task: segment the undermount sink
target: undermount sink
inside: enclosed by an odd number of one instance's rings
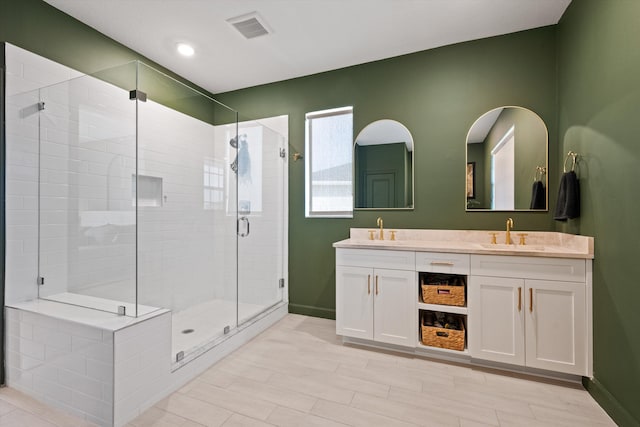
[[[517,251],[545,251],[549,250],[549,246],[539,245],[530,245],[524,244],[526,245],[506,244],[495,244],[488,243],[484,244],[480,244],[481,248],[492,250]]]

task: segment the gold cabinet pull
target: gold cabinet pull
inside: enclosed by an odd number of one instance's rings
[[[518,311],[520,312],[522,308],[522,289],[520,286],[518,289]]]
[[[372,294],[371,293],[371,275],[368,275],[367,287],[368,289],[368,295]]]
[[[378,285],[378,275],[376,275],[375,280],[375,293],[377,296],[379,292]]]
[[[431,261],[430,264],[434,266],[454,266],[454,262],[448,261]]]
[[[529,291],[529,311],[532,312],[533,310],[533,288],[530,288]]]

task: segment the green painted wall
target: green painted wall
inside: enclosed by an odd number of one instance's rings
[[[593,279],[594,323],[594,363],[595,381],[587,383],[589,390],[621,426],[640,425],[640,311],[638,305],[640,298],[640,262],[640,223],[637,219],[640,208],[638,185],[640,181],[640,78],[640,2],[635,0],[573,0],[558,27],[559,77],[559,146],[556,154],[561,161],[570,149],[579,153],[578,174],[580,179],[582,203],[581,218],[559,226],[559,230],[595,236],[595,254]],[[559,180],[559,169],[554,169],[554,176]]]
[[[415,211],[355,211],[353,219],[307,219],[304,215],[304,161],[289,161],[289,216],[289,285],[290,311],[328,317],[335,317],[335,264],[332,243],[348,237],[350,227],[375,227],[377,216],[382,216],[386,228],[487,229],[503,229],[507,215],[514,218],[517,230],[547,230],[555,228],[548,212],[520,213],[465,212],[465,142],[468,129],[480,115],[496,107],[507,105],[519,105],[530,109],[540,115],[549,128],[552,153],[557,153],[556,98],[556,27],[545,28],[450,46],[339,70],[217,95],[216,98],[251,118],[289,114],[290,153],[304,152],[304,116],[306,112],[351,105],[354,109],[354,135],[372,121],[383,119],[399,120],[411,131],[415,142]],[[556,168],[556,161],[551,159],[551,167]]]

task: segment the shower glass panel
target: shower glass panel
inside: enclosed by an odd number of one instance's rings
[[[217,339],[237,327],[237,297],[236,178],[230,166],[237,150],[228,144],[236,135],[236,112],[189,87],[143,64],[138,65],[138,88],[142,93],[138,102],[138,172],[137,176],[138,226],[138,300],[140,304],[171,309],[172,313],[172,356],[177,362],[196,355]],[[213,125],[217,119],[232,125],[222,130]]]
[[[237,112],[194,89],[142,63],[134,62],[10,97],[9,103],[20,119],[19,126],[25,133],[25,146],[31,143],[38,163],[38,289],[40,298],[130,316],[142,316],[161,308],[172,311],[172,358],[177,362],[186,363],[283,301],[286,266],[286,138],[274,129],[286,129],[281,121],[239,121]]]
[[[136,65],[133,63],[101,72],[99,76],[86,75],[37,90],[36,102],[21,111],[23,117],[32,116],[38,121],[39,191],[39,297],[60,302],[129,315],[143,314],[153,308],[143,306],[139,312],[136,302],[136,231],[135,202],[132,198],[131,177],[135,175],[136,160],[136,107],[123,87],[135,87]]]
[[[284,181],[286,164],[284,155],[285,145],[285,137],[267,126],[261,121],[243,121],[238,124],[237,163],[238,198],[238,321],[243,324],[283,300],[284,283],[284,247],[285,225]]]

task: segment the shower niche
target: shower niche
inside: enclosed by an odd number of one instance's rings
[[[132,193],[132,206],[145,207],[161,207],[163,198],[162,187],[162,178],[142,175],[132,175],[131,183]]]
[[[179,369],[199,357],[246,330],[276,311],[286,309],[287,250],[287,163],[281,152],[287,148],[287,116],[250,122],[239,120],[238,112],[139,61],[85,75],[16,47],[7,45],[7,162],[29,162],[29,167],[11,167],[7,174],[9,192],[22,191],[33,198],[7,200],[7,215],[22,215],[20,227],[7,226],[7,240],[18,242],[7,250],[7,305],[21,311],[30,302],[46,301],[68,307],[59,313],[83,308],[95,313],[84,318],[110,318],[110,322],[134,325],[152,318],[171,318],[169,331],[171,352],[164,357],[172,361],[168,374],[189,371]],[[33,71],[46,73],[35,81],[10,70],[34,65]]]

